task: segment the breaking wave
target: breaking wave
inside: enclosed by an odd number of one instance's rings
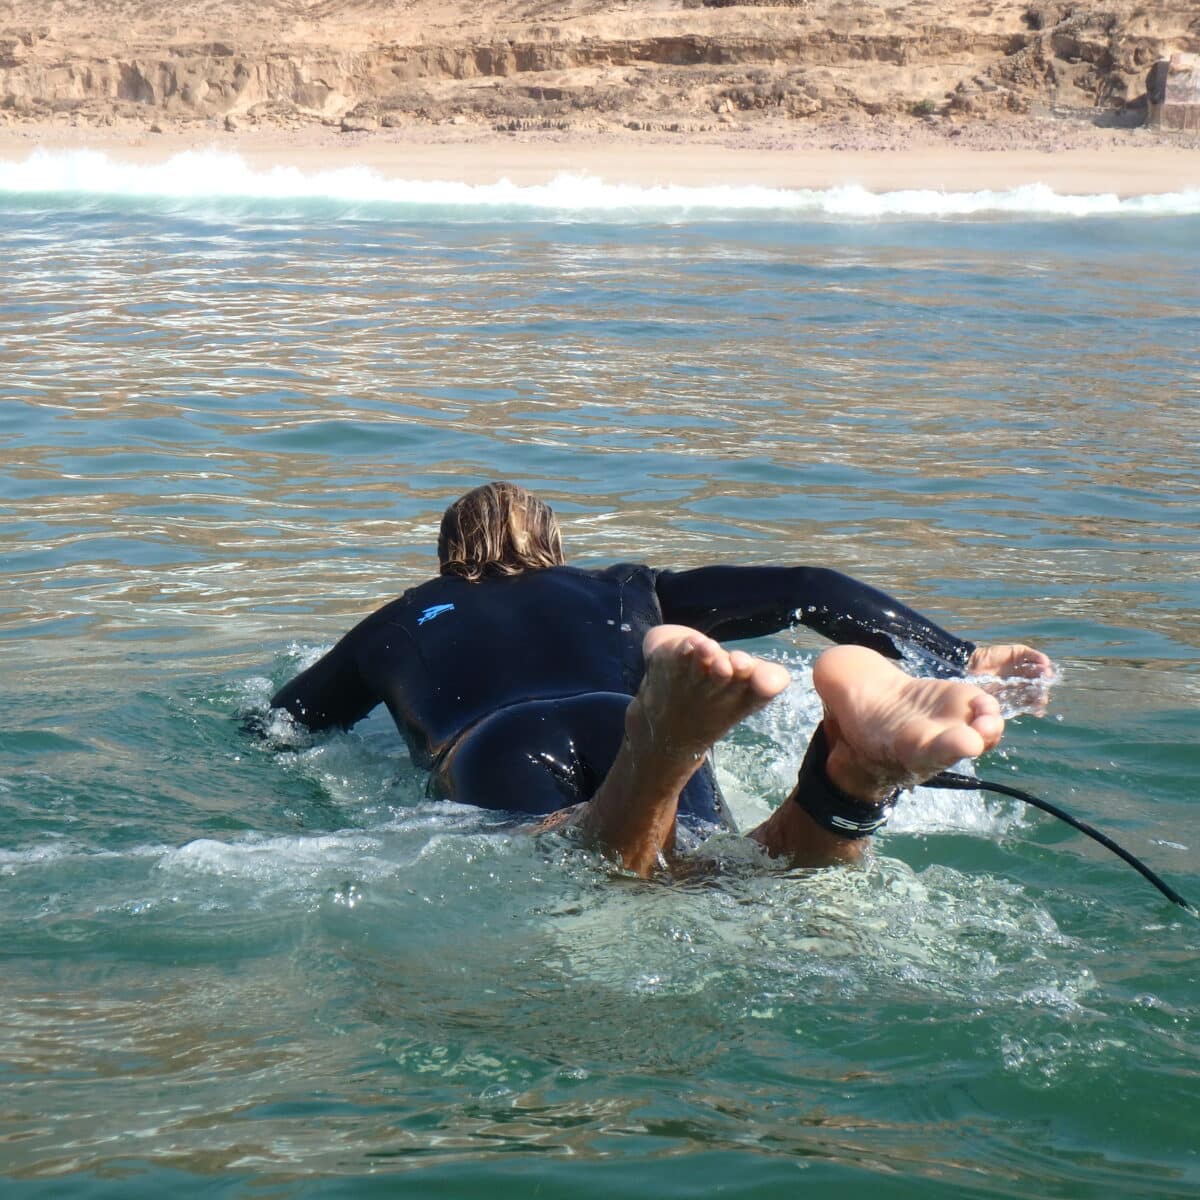
[[[118,160],[96,151],[34,151],[23,161],[0,161],[0,195],[57,198],[68,204],[99,198],[176,203],[249,202],[259,206],[330,205],[347,213],[380,208],[412,216],[435,212],[443,217],[490,218],[506,213],[527,218],[712,220],[755,213],[780,217],[876,218],[1167,216],[1200,214],[1200,188],[1123,198],[1114,193],[1062,195],[1041,182],[999,191],[950,191],[919,189],[873,192],[855,183],[826,189],[787,189],[758,186],[646,186],[610,182],[588,175],[561,174],[545,184],[520,186],[505,179],[491,184],[389,178],[366,166],[306,172],[289,165],[257,170],[236,154],[214,149],[181,152],[160,163],[137,164]]]

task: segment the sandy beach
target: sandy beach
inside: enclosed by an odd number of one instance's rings
[[[216,149],[237,154],[256,170],[288,165],[309,173],[364,165],[389,178],[492,183],[504,178],[522,186],[543,183],[562,173],[591,175],[609,182],[642,185],[756,185],[795,189],[858,185],[873,191],[928,189],[947,191],[1001,190],[1040,182],[1063,194],[1115,193],[1122,196],[1173,192],[1200,187],[1200,151],[1141,130],[1081,130],[1047,144],[1031,138],[1009,138],[1017,144],[999,148],[996,137],[938,137],[921,132],[880,145],[859,134],[832,144],[773,143],[765,139],[702,140],[585,136],[392,131],[348,135],[316,125],[298,130],[191,130],[150,134],[144,129],[109,130],[24,127],[0,131],[0,162],[20,162],[36,151],[93,150],[121,163],[159,163],[183,151]]]

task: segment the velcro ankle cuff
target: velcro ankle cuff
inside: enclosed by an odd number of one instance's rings
[[[841,790],[828,777],[825,767],[830,749],[822,722],[815,730],[798,774],[797,787],[793,794],[795,801],[819,826],[840,837],[853,840],[870,836],[887,823],[899,791],[899,787],[885,800],[874,804],[862,801]]]

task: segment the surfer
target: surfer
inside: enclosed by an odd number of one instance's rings
[[[381,702],[387,705],[417,765],[430,770],[430,795],[541,818],[543,828],[575,824],[635,872],[647,875],[674,847],[677,819],[733,825],[706,757],[714,742],[785,689],[790,677],[783,666],[721,647],[720,641],[764,635],[800,623],[841,644],[818,658],[813,681],[826,709],[788,802],[749,835],[774,856],[808,866],[855,858],[871,833],[885,822],[896,791],[996,745],[1004,728],[998,702],[985,691],[956,677],[968,673],[1041,679],[1052,673],[1048,657],[1024,645],[979,647],[952,635],[887,595],[835,571],[808,567],[708,567],[674,573],[631,563],[590,571],[566,565],[558,523],[549,506],[516,484],[492,482],[450,504],[438,534],[439,576],[402,594],[355,626],[331,651],[277,692],[271,702],[313,731],[350,727]],[[902,657],[921,663],[934,677],[914,678],[893,664]]]

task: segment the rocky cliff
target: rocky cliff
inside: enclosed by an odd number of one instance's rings
[[[1172,52],[1200,52],[1200,4],[1195,0],[1034,3],[926,0],[890,5],[872,0],[795,0],[771,5],[758,0],[651,0],[612,5],[578,0],[449,4],[429,0],[141,0],[18,0],[0,4],[0,120],[98,124],[131,118],[170,124],[337,122],[349,128],[436,122],[481,123],[500,129],[703,129],[768,120],[794,122],[887,115],[970,120],[1067,113],[1103,122],[1137,122],[1144,107],[1146,73],[1155,60]]]

